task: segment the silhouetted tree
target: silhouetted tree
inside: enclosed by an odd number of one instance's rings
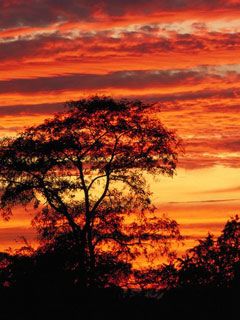
[[[209,234],[204,240],[199,240],[199,244],[188,251],[184,258],[180,260],[180,269],[178,273],[179,277],[179,282],[180,286],[190,286],[194,287],[203,286],[208,286],[214,281],[213,279],[216,275],[215,271],[216,267],[215,263],[217,255],[215,248],[215,244],[213,235]]]
[[[15,138],[6,138],[0,141],[0,179],[2,192],[0,205],[5,218],[10,218],[13,206],[33,204],[36,212],[34,223],[43,239],[51,240],[62,234],[71,234],[78,256],[79,280],[82,286],[89,285],[97,273],[97,263],[105,256],[109,260],[109,254],[113,254],[115,260],[128,262],[136,256],[147,252],[145,245],[161,243],[163,252],[167,251],[171,239],[179,237],[178,225],[173,221],[148,213],[154,210],[150,200],[150,192],[146,178],[147,173],[156,176],[162,174],[172,176],[176,168],[179,140],[174,133],[165,129],[158,119],[148,116],[149,106],[137,101],[116,101],[107,97],[95,97],[84,100],[69,102],[65,111],[37,126],[31,127]],[[141,252],[140,247],[145,248]]]
[[[216,243],[218,254],[218,266],[219,264],[218,272],[221,277],[222,282],[225,284],[230,284],[235,281],[240,285],[240,221],[238,215],[233,218],[227,222],[221,234],[218,238]]]
[[[168,265],[166,271],[170,270],[170,276],[176,279],[168,287],[180,287],[185,288],[189,287],[194,288],[214,288],[219,287],[224,288],[236,286],[240,285],[240,224],[239,217],[237,216],[227,222],[218,238],[216,238],[210,234],[203,240],[199,240],[199,244],[188,250],[184,257],[176,261],[175,265],[171,265],[171,271]]]

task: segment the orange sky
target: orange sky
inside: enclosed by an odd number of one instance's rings
[[[180,159],[178,173],[173,179],[161,178],[159,182],[153,182],[154,201],[159,207],[159,212],[167,213],[181,223],[182,231],[190,242],[204,235],[209,231],[218,232],[229,217],[237,213],[240,205],[240,44],[240,1],[212,0],[185,0],[181,1],[141,0],[137,1],[111,0],[70,0],[66,1],[2,0],[0,7],[0,136],[14,135],[25,126],[41,122],[44,118],[61,109],[64,101],[98,93],[110,94],[117,97],[137,97],[144,100],[156,103],[155,114],[161,118],[163,123],[176,130],[183,139],[185,146],[185,155]],[[34,237],[27,215],[19,208],[14,219],[0,224],[0,249],[16,245],[15,240],[19,235],[26,235],[31,242]]]

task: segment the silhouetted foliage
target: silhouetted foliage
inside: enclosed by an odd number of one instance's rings
[[[182,288],[215,288],[240,287],[240,224],[239,217],[237,216],[227,222],[219,237],[217,238],[210,234],[203,240],[199,240],[199,244],[187,251],[187,252],[183,258],[177,260],[175,264],[167,265],[165,267],[165,274],[169,274],[168,278],[172,279],[172,283],[167,284],[169,288],[179,287]],[[158,283],[164,283],[162,277]],[[164,267],[163,265],[161,272],[164,273]]]
[[[33,204],[35,212],[34,223],[42,239],[56,250],[59,244],[64,253],[69,259],[69,266],[75,274],[75,280],[82,286],[96,285],[105,281],[104,275],[110,267],[112,273],[122,270],[122,278],[128,270],[130,262],[139,255],[149,254],[148,246],[158,248],[159,253],[169,253],[170,240],[180,238],[177,222],[154,214],[150,198],[151,193],[146,180],[146,174],[157,176],[163,174],[171,176],[175,173],[179,140],[174,133],[165,129],[159,121],[148,116],[149,106],[137,101],[116,100],[106,97],[94,97],[84,100],[69,102],[65,111],[37,126],[31,127],[15,138],[7,138],[0,141],[0,178],[2,191],[0,203],[4,218],[9,219],[13,206]]]
[[[108,318],[120,319],[124,318],[151,319],[159,315],[165,318],[172,318],[180,315],[190,319],[197,313],[200,318],[215,318],[223,315],[229,319],[233,316],[237,318],[238,310],[239,288],[223,288],[199,285],[198,287],[188,286],[179,286],[174,289],[162,290],[158,283],[168,275],[176,276],[176,270],[172,270],[173,264],[164,271],[164,266],[158,270],[153,270],[148,274],[142,272],[138,279],[142,278],[142,291],[134,290],[125,291],[119,287],[113,286],[103,289],[94,288],[82,290],[74,286],[72,281],[73,273],[69,268],[69,264],[63,265],[61,256],[69,252],[60,250],[66,241],[59,240],[58,249],[53,250],[52,244],[44,246],[30,254],[31,248],[11,254],[1,253],[0,258],[0,276],[1,318],[6,319],[26,318],[33,319],[41,319],[45,317],[59,318],[63,317],[77,319],[84,317],[91,319]],[[154,287],[148,287],[149,283],[154,279]]]
[[[168,264],[162,263],[160,267],[152,266],[154,267],[144,269],[136,270],[134,270],[134,285],[138,288],[140,288],[143,292],[150,289],[155,291],[158,292],[163,289],[168,289],[176,287],[178,276],[178,271],[175,266],[175,265],[172,261]]]
[[[162,264],[160,268],[143,269],[131,271],[131,265],[114,259],[112,254],[100,255],[95,274],[104,290],[95,289],[81,290],[74,285],[77,271],[75,267],[78,259],[74,245],[73,234],[61,234],[52,241],[47,243],[35,250],[27,245],[11,254],[5,253],[0,253],[0,294],[2,305],[1,316],[7,314],[6,319],[16,318],[20,311],[22,316],[29,315],[32,319],[37,311],[40,319],[49,313],[55,316],[70,316],[79,317],[86,313],[91,318],[96,319],[100,316],[112,318],[118,316],[118,318],[129,316],[144,319],[153,318],[157,313],[164,317],[175,317],[180,314],[190,319],[197,312],[199,317],[203,318],[224,316],[229,318],[238,316],[238,302],[240,290],[239,273],[239,235],[240,225],[238,216],[227,222],[222,232],[218,238],[209,235],[196,246],[188,251],[184,258],[169,264]],[[135,280],[131,284],[135,286],[135,290],[124,291],[116,284],[115,277],[120,278],[119,285],[130,279]]]

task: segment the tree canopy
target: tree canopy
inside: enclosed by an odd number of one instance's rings
[[[152,277],[151,281],[156,283],[158,278],[158,284],[165,282],[168,288],[174,287],[183,288],[223,288],[239,286],[240,276],[240,224],[239,217],[235,216],[226,223],[220,235],[217,237],[209,233],[205,238],[201,239],[197,245],[187,251],[185,255],[181,258],[179,258],[173,263],[164,266],[160,269],[150,271],[155,275],[155,279]]]
[[[0,143],[0,176],[1,188],[0,205],[4,218],[10,218],[13,207],[32,204],[35,212],[34,223],[42,239],[50,241],[64,234],[70,234],[77,249],[80,283],[88,284],[89,278],[93,279],[99,259],[105,254],[112,254],[116,260],[128,262],[139,254],[146,253],[146,245],[161,244],[163,253],[168,251],[170,240],[179,238],[179,231],[176,222],[153,213],[154,207],[151,202],[151,191],[148,185],[146,174],[171,176],[175,173],[180,142],[175,133],[165,128],[158,119],[154,119],[149,113],[149,106],[137,101],[117,100],[107,97],[94,97],[67,103],[65,110],[42,124],[28,128],[16,137],[2,139]]]

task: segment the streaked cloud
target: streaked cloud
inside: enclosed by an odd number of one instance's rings
[[[164,180],[163,184],[154,185],[155,202],[168,202],[159,207],[160,212],[167,212],[179,221],[191,245],[195,239],[206,234],[207,229],[218,232],[225,221],[240,205],[238,199],[240,160],[240,20],[239,15],[240,1],[232,0],[184,0],[180,1],[146,0],[133,1],[117,0],[41,0],[1,0],[0,8],[0,136],[14,135],[26,126],[39,123],[54,113],[62,110],[66,100],[77,99],[98,93],[120,97],[137,98],[154,104],[151,116],[160,118],[165,125],[174,130],[182,137],[185,147],[185,154],[179,157],[179,175],[170,182]],[[1,239],[2,243],[15,243],[14,234],[22,234],[34,238],[23,215],[19,210],[16,225],[3,226]]]

